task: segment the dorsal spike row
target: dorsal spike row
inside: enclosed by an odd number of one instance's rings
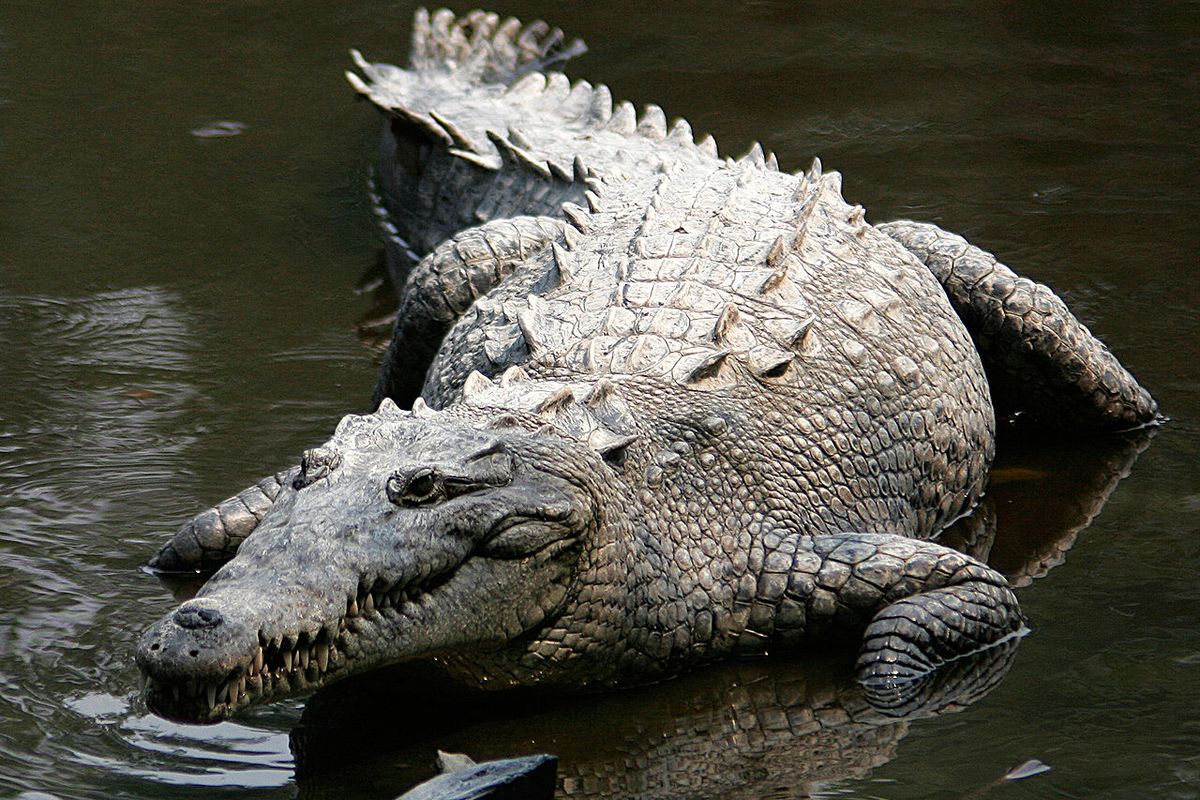
[[[447,146],[452,146],[454,141],[450,134],[444,129],[427,114],[414,112],[402,107],[397,106],[389,109],[391,113],[409,122],[432,139],[440,142]]]
[[[693,132],[689,122],[681,118],[675,120],[667,136],[667,141],[678,144],[694,145]]]
[[[719,153],[717,144],[714,138],[711,134],[706,134],[697,144],[698,149],[705,155],[715,158],[719,158]]]
[[[734,303],[729,303],[724,308],[718,318],[713,330],[712,337],[713,341],[717,343],[723,343],[727,341],[732,330],[735,327],[740,323],[740,313],[737,307]]]
[[[413,401],[411,410],[413,415],[418,418],[428,419],[436,416],[437,412],[430,408],[422,397],[419,396]]]
[[[802,321],[788,337],[788,344],[794,347],[803,348],[813,332],[815,320],[815,318],[809,318]]]
[[[572,172],[562,165],[557,164],[552,161],[548,161],[547,165],[552,175],[559,180],[565,182],[569,183],[573,181]]]
[[[410,48],[411,58],[414,64],[422,64],[427,60],[428,56],[427,48],[431,35],[430,20],[428,10],[422,7],[415,12]]]
[[[585,165],[580,156],[576,155],[573,160],[573,177],[576,182],[584,182],[593,174],[592,170]]]
[[[486,135],[489,140],[494,145],[504,162],[511,164],[517,164],[516,148],[507,138],[496,132],[491,130],[487,130]]]
[[[865,208],[860,205],[854,205],[851,209],[847,217],[847,220],[849,224],[857,226],[862,225],[865,221]]]
[[[565,249],[556,242],[551,244],[552,257],[555,267],[559,275],[559,281],[560,285],[565,284],[570,282],[574,275],[569,254]]]
[[[562,72],[551,72],[546,73],[547,81],[547,85],[544,93],[546,101],[552,102],[554,105],[558,105],[566,101],[569,96],[571,90],[571,86],[568,78]]]
[[[832,172],[826,173],[823,181],[827,189],[837,197],[842,197],[842,173],[835,170]]]
[[[546,78],[544,74],[538,71],[532,71],[513,83],[505,92],[509,97],[523,98],[541,94],[546,88]]]
[[[516,152],[519,160],[524,166],[545,179],[550,179],[552,175],[546,164],[532,157],[533,156],[523,149],[518,149]]]
[[[666,122],[666,117],[661,107],[650,103],[644,108],[642,116],[637,125],[637,132],[645,137],[655,141],[660,141],[666,138],[667,133]]]
[[[621,101],[614,109],[611,117],[606,126],[608,130],[622,134],[633,134],[636,130],[637,123],[636,112],[632,104],[628,101]]]
[[[451,147],[465,151],[475,153],[477,152],[475,145],[467,135],[451,121],[436,112],[431,110],[428,115],[451,137]]]
[[[783,285],[787,278],[787,260],[781,260],[770,273],[767,278],[758,289],[758,294],[769,294]]]
[[[600,428],[592,432],[588,438],[588,444],[602,456],[606,462],[614,466],[623,466],[628,447],[637,440],[637,435],[624,435],[616,434],[604,428]]]
[[[600,198],[604,198],[607,193],[607,188],[601,178],[594,176],[587,178],[584,182],[587,189]]]
[[[772,268],[777,268],[788,252],[787,238],[783,235],[779,235],[773,243],[767,255],[767,265]]]
[[[370,87],[356,74],[346,69],[344,76],[353,89],[357,94],[369,97],[371,92]],[[358,51],[351,50],[352,55]]]
[[[612,97],[610,91],[606,85],[601,84],[595,87],[591,95],[587,113],[589,121],[598,126],[607,125],[613,115]]]
[[[462,388],[464,400],[468,401],[491,388],[493,384],[489,378],[477,370],[473,370],[467,377],[464,382]]]
[[[685,378],[685,382],[695,382],[716,376],[729,356],[729,350],[718,350],[702,356],[696,360],[695,364],[691,366]]]
[[[567,202],[562,204],[562,210],[569,223],[584,234],[589,233],[591,226],[591,217],[589,212],[575,203]]]
[[[579,80],[571,86],[570,93],[565,102],[566,110],[578,117],[588,112],[594,93],[592,85],[587,80]]]
[[[528,169],[546,179],[551,177],[550,171],[546,164],[536,159],[527,150],[517,145],[513,140],[490,130],[486,134],[505,162],[510,164]]]
[[[784,376],[794,362],[796,356],[792,353],[763,346],[752,349],[748,356],[748,363],[753,373],[759,377],[770,378],[779,378]]]
[[[575,398],[573,392],[569,386],[562,386],[538,403],[534,410],[538,415],[556,413],[575,403]]]
[[[584,192],[584,197],[588,205],[589,210],[594,213],[599,211],[601,207],[600,198],[595,192],[589,190]]]
[[[398,417],[407,416],[405,412],[401,410],[392,398],[385,396],[381,401],[378,406],[375,413],[383,416],[392,417]]]
[[[765,166],[765,157],[763,148],[760,142],[754,141],[746,155],[740,161],[748,163],[757,166]]]
[[[518,364],[507,369],[502,375],[500,379],[500,386],[506,388],[510,387],[514,384],[526,382],[530,380],[528,373]]]
[[[562,233],[565,248],[569,251],[573,251],[578,249],[582,241],[582,235],[574,226],[565,226]]]
[[[521,422],[519,418],[510,413],[503,413],[498,416],[488,421],[485,427],[491,430],[521,427]]]
[[[822,175],[822,164],[819,157],[814,157],[814,158],[807,174],[808,179],[814,181],[819,180]]]
[[[508,139],[517,146],[528,150],[533,148],[533,145],[526,135],[518,129],[513,127],[508,127]]]
[[[459,149],[461,148],[450,148],[447,152],[451,155],[457,157],[486,170],[495,170],[498,165],[493,163],[474,151]]]
[[[772,151],[767,154],[765,166],[768,170],[775,171],[780,171],[779,164],[775,153]]]
[[[611,380],[602,377],[598,379],[591,389],[583,399],[583,403],[591,409],[597,409],[605,405],[612,397],[616,391],[616,385]]]

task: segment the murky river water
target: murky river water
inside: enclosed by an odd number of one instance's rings
[[[857,701],[840,660],[746,662],[647,689],[573,701],[520,701],[488,711],[406,697],[397,678],[382,701],[369,681],[311,701],[257,711],[216,727],[187,727],[156,719],[139,704],[132,648],[141,630],[173,603],[169,591],[138,567],[187,515],[289,462],[369,398],[376,355],[354,333],[369,304],[351,288],[377,252],[363,190],[378,123],[341,80],[351,45],[380,60],[405,58],[409,3],[17,3],[0,5],[0,794],[28,797],[393,796],[428,773],[435,746],[487,757],[548,750],[562,755],[565,791],[670,797],[672,784],[703,795],[888,797],[1200,797],[1200,479],[1200,346],[1200,220],[1200,7],[1190,3],[1036,4],[751,4],[500,4],[502,12],[547,17],[592,45],[572,74],[610,83],[618,97],[658,102],[734,152],[758,137],[792,170],[819,154],[874,221],[909,215],[960,232],[1058,290],[1155,393],[1173,420],[1153,438],[1008,447],[992,493],[1000,530],[992,561],[1015,574],[1051,572],[1020,590],[1033,630],[1003,683],[961,713],[897,722],[855,718],[830,735],[769,737],[773,718],[840,720]],[[993,781],[1029,758],[1052,770],[1006,785]]]

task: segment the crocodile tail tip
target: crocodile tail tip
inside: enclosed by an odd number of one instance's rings
[[[410,60],[412,68],[419,71],[440,70],[453,73],[458,76],[487,83],[511,84],[524,75],[544,70],[586,52],[587,48],[582,39],[568,39],[562,31],[539,20],[525,24],[514,18],[501,19],[497,14],[477,10],[458,16],[445,8],[432,12],[420,7],[414,14]]]

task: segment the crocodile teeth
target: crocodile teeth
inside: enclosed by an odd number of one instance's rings
[[[257,674],[262,671],[264,663],[264,653],[261,647],[256,652],[253,663],[253,670],[251,674]]]
[[[363,609],[364,613],[373,611],[375,604],[374,599],[372,594],[368,593],[365,598],[363,604]]]
[[[360,612],[358,603],[356,599],[351,599],[348,604],[347,611],[347,616],[358,616]]]
[[[316,652],[316,659],[319,671],[323,673],[326,671],[329,660],[329,646],[323,643],[317,645]]]
[[[298,653],[298,666],[301,671],[307,670],[309,662],[309,651],[306,649],[300,649]]]
[[[210,709],[216,706],[216,700],[217,688],[215,684],[211,684],[206,687],[206,695],[208,706]]]
[[[289,672],[292,670],[293,662],[293,652],[289,650],[283,652],[283,662],[285,671]]]

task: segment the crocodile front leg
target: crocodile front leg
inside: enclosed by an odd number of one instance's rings
[[[428,369],[447,332],[476,299],[484,295],[512,273],[517,266],[535,256],[561,237],[564,222],[548,217],[526,217],[497,220],[462,231],[436,248],[413,269],[404,286],[393,337],[382,366],[374,397],[375,405],[386,397],[406,407],[420,395]]]
[[[1157,404],[1109,350],[1072,313],[1050,288],[1018,275],[991,254],[934,225],[909,221],[895,221],[875,226],[904,246],[934,273],[975,342],[985,366],[998,412],[1026,411],[1039,423],[1060,428],[1133,428],[1159,420]]]
[[[740,650],[777,647],[792,648],[814,640],[862,636],[857,668],[858,679],[865,684],[902,684],[921,678],[944,664],[1008,640],[1023,631],[1023,619],[1013,592],[1003,576],[978,561],[946,547],[925,541],[887,534],[842,534],[811,537],[794,536],[783,539],[775,550],[767,554],[742,638],[749,637],[748,648],[739,641]]]
[[[181,527],[149,562],[149,568],[159,572],[195,572],[215,569],[234,557],[242,542],[250,535],[267,512],[283,493],[295,491],[293,485],[300,472],[299,466],[267,477],[257,483],[198,515]]]

